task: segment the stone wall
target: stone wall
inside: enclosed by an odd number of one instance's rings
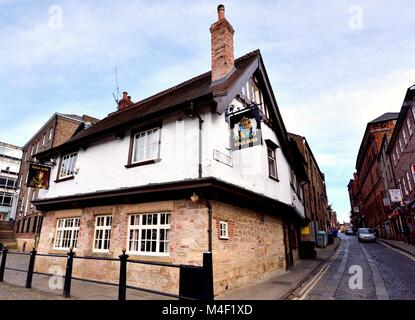
[[[261,280],[281,272],[285,272],[285,254],[283,228],[283,224],[281,219],[271,215],[260,213],[218,202],[213,202],[213,252],[215,288],[215,294],[222,294],[229,290],[235,289],[257,280]],[[221,240],[219,232],[219,221],[228,222],[229,234],[229,240]]]
[[[50,212],[45,215],[38,248],[38,253],[56,253],[65,254],[67,250],[61,251],[52,250],[56,227],[56,220],[60,218],[81,217],[80,229],[76,254],[80,256],[92,256],[117,258],[127,246],[127,236],[128,218],[129,214],[171,212],[170,257],[130,256],[130,259],[164,262],[179,264],[202,265],[203,254],[208,248],[208,211],[204,204],[183,200],[140,204],[122,205]],[[213,212],[213,249],[215,289],[215,296],[285,270],[285,257],[282,221],[278,218],[218,202],[212,202]],[[179,269],[129,263],[127,281],[131,285],[173,293],[178,293]],[[112,262],[74,259],[74,277],[113,282],[118,282],[119,262]],[[98,254],[92,251],[96,215],[113,215],[110,253]],[[62,258],[53,258],[37,257],[36,270],[43,272],[54,272],[58,266],[64,273],[66,260]],[[219,240],[219,221],[229,222],[229,240]]]

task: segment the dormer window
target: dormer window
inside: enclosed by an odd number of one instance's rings
[[[77,157],[77,152],[75,152],[63,156],[62,159],[59,172],[59,175],[58,179],[65,179],[69,178],[74,177],[75,172],[75,168]]]
[[[242,89],[242,95],[249,99],[252,102],[257,105],[262,112],[265,117],[267,118],[269,117],[268,110],[264,102],[263,96],[261,91],[257,83],[254,79],[250,79]]]

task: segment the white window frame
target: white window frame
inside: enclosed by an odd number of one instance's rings
[[[56,224],[56,228],[54,240],[54,250],[68,250],[72,248],[76,250],[78,242],[79,233],[80,227],[80,217],[73,217],[67,218],[57,219]],[[66,232],[70,233],[68,240],[69,242],[67,246],[62,246],[64,239],[63,237]],[[72,221],[72,226],[66,226],[67,222]],[[59,240],[59,246],[57,244]]]
[[[409,134],[411,137],[413,133],[412,122],[410,118],[410,116],[408,116],[407,119],[407,125]]]
[[[269,176],[277,180],[279,180],[278,175],[277,155],[277,150],[278,149],[267,146],[267,154],[268,166]],[[272,160],[275,166],[275,176],[271,174],[270,161]],[[273,158],[271,154],[270,156],[270,151],[274,156]]]
[[[33,208],[34,207],[33,203],[32,203],[35,197],[35,190],[32,191],[31,199],[30,208]]]
[[[222,221],[220,221],[219,224],[219,235],[220,239],[224,240],[228,240],[229,238],[229,233],[228,222]]]
[[[409,194],[407,186],[406,179],[405,177],[402,177],[402,184],[404,188],[404,194],[407,195]]]
[[[402,131],[403,136],[405,147],[408,143],[408,137],[405,131],[405,129],[403,126]]]
[[[54,128],[50,128],[49,131],[49,141],[52,140],[54,130],[52,129]]]
[[[396,165],[397,161],[396,157],[395,152],[392,153],[393,161],[394,165]]]
[[[74,152],[69,154],[64,155],[61,159],[61,163],[59,169],[59,179],[63,179],[67,178],[72,177],[75,175],[75,167],[77,159],[78,153]],[[65,161],[69,159],[66,166],[64,169]]]
[[[111,244],[112,219],[112,215],[99,215],[95,217],[95,227],[94,231],[93,248],[93,252],[98,252],[105,253],[109,252]],[[108,241],[108,249],[103,249],[97,248],[97,240],[99,244],[99,247],[103,248],[106,241]],[[97,238],[97,234],[98,232],[102,232],[102,236],[98,240]],[[103,224],[99,225],[98,224],[99,220],[101,220],[102,218]],[[107,236],[106,238],[106,231],[108,231]]]
[[[153,160],[156,160],[160,158],[160,154],[161,134],[161,127],[156,127],[151,129],[135,133],[133,137],[134,141],[133,142],[133,148],[131,158],[132,156],[131,163],[133,164],[137,164]],[[156,133],[157,135],[157,151],[155,156],[153,157],[146,158],[146,152],[148,147],[148,143],[147,141],[149,134],[150,133]],[[144,153],[144,158],[139,160],[135,161],[137,150],[137,140],[138,142],[137,136],[144,134],[145,134]]]
[[[171,241],[170,236],[166,236],[168,234],[170,234],[171,226],[171,212],[155,212],[153,213],[148,213],[132,214],[128,216],[128,227],[127,246],[127,250],[128,254],[146,256],[157,256],[166,257],[170,256],[170,247]],[[156,230],[156,251],[142,251],[141,248],[143,230]],[[161,230],[165,230],[165,237],[166,238],[163,242],[167,243],[166,252],[160,252],[160,236]],[[152,216],[157,214],[157,224],[149,224],[143,225],[143,218],[145,217]],[[161,224],[161,219],[162,215],[165,215],[165,221],[167,220],[168,223]],[[135,242],[138,250],[133,250],[130,248],[134,245],[130,242]],[[132,220],[133,216],[135,221],[138,219],[138,224],[131,224]],[[131,235],[132,231],[134,232],[133,239],[131,239]],[[146,238],[144,243],[148,242]]]
[[[408,171],[406,172],[406,176],[408,184],[409,193],[412,192],[413,189],[412,184],[410,177],[411,177]]]
[[[46,142],[46,133],[44,133],[43,136],[42,142],[42,146],[44,146]]]

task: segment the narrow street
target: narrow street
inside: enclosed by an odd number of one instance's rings
[[[374,243],[359,243],[356,236],[346,236],[341,234],[343,241],[337,252],[325,266],[306,280],[301,287],[294,291],[289,299],[294,300],[415,300],[415,258],[400,252],[380,242]]]

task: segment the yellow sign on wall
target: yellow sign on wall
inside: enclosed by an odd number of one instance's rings
[[[301,231],[301,235],[306,236],[306,235],[310,235],[310,227],[307,226],[307,227],[302,228]]]

